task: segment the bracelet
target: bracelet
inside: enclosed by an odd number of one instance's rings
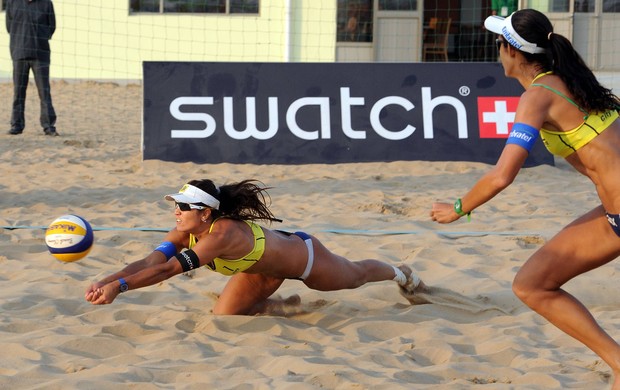
[[[467,215],[468,219],[468,223],[471,219],[471,211],[466,213],[462,210],[462,202],[461,198],[459,198],[455,201],[454,206],[454,210],[459,216],[460,217]]]
[[[119,286],[119,292],[121,293],[123,293],[129,290],[127,289],[129,288],[124,278],[119,278],[118,280],[120,285]]]

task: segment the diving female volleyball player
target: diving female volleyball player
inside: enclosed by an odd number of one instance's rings
[[[179,274],[202,266],[231,277],[221,294],[213,310],[213,314],[256,314],[264,311],[271,295],[278,289],[285,279],[298,279],[310,288],[323,291],[358,288],[366,283],[393,280],[397,282],[404,297],[410,297],[425,286],[409,267],[402,265],[398,267],[373,259],[352,262],[331,252],[315,237],[303,232],[290,233],[266,228],[255,224],[255,220],[278,221],[266,205],[266,188],[259,187],[253,179],[218,187],[210,180],[195,180],[188,183],[177,193],[165,196],[167,200],[175,202],[176,227],[167,234],[162,244],[146,257],[91,285],[85,293],[86,300],[94,304],[107,304],[113,302],[119,293],[155,284]]]
[[[589,177],[595,186],[601,205],[583,215],[567,226],[534,253],[518,272],[513,283],[513,291],[527,305],[563,331],[586,345],[603,359],[611,368],[615,377],[613,388],[620,390],[620,345],[601,328],[587,309],[574,297],[561,288],[566,282],[579,275],[608,263],[620,255],[620,123],[618,119],[619,99],[610,90],[603,87],[566,38],[553,32],[553,26],[545,15],[535,10],[523,9],[505,18],[490,15],[485,22],[485,28],[499,35],[497,41],[501,62],[507,77],[515,78],[526,89],[520,99],[511,133],[496,166],[475,183],[471,190],[453,204],[434,203],[430,215],[432,220],[442,223],[450,223],[469,213],[492,198],[512,183],[536,140],[539,136],[550,152],[565,158],[577,171]],[[523,198],[529,202],[536,202],[535,198]],[[566,196],[571,196],[567,188]]]

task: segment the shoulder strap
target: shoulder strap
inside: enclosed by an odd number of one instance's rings
[[[197,241],[197,240],[196,236],[190,233],[189,238],[189,245],[188,249],[191,249],[196,245]]]
[[[214,226],[215,222],[216,222],[223,217],[219,217],[213,220],[211,225],[209,229],[209,232],[210,234]]]
[[[533,83],[535,84],[531,84],[531,86],[535,86],[542,87],[548,90],[553,92],[558,95],[562,97],[570,103],[586,114],[590,114],[583,109],[575,102],[570,98],[564,94],[560,91],[554,88],[547,85],[538,83]]]

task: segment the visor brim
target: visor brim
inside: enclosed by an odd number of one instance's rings
[[[192,204],[201,203],[200,200],[194,199],[184,194],[180,193],[178,193],[174,194],[166,195],[164,198],[169,201],[174,201],[180,203],[188,203]]]
[[[499,35],[502,35],[502,29],[506,24],[506,18],[494,15],[487,17],[484,23],[484,27],[489,31]]]

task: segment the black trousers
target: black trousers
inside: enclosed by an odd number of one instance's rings
[[[29,73],[32,69],[40,100],[40,123],[43,129],[48,129],[55,130],[56,114],[52,103],[49,72],[50,66],[50,62],[31,59],[24,60],[13,60],[13,67],[14,97],[13,103],[11,121],[11,129],[22,131],[25,126],[24,112],[25,108],[26,92],[29,80]]]

